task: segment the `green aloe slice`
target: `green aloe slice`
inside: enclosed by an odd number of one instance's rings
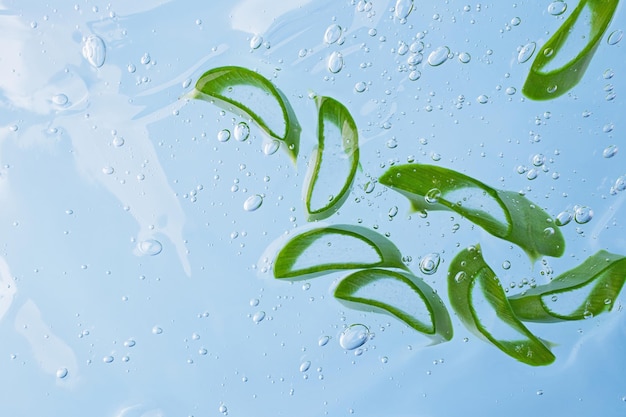
[[[282,247],[276,256],[273,267],[275,278],[290,278],[305,279],[339,270],[379,267],[389,267],[406,269],[399,251],[391,241],[379,234],[365,227],[350,225],[335,225],[326,227],[312,229],[295,236]],[[359,256],[369,251],[376,259],[368,259],[354,260]],[[302,260],[306,260],[305,265],[298,265]]]
[[[581,80],[613,16],[619,1],[615,0],[582,0],[568,18],[546,43],[534,59],[529,73],[522,90],[524,95],[535,100],[546,100],[555,98],[567,92]],[[581,14],[585,8],[589,8],[590,16],[590,30],[587,43],[579,53],[562,67],[544,72],[543,70],[552,60],[558,56],[561,49],[566,42]]]
[[[448,273],[448,287],[450,303],[460,319],[468,329],[482,339],[491,343],[508,355],[524,363],[535,366],[549,365],[556,358],[543,341],[530,332],[515,315],[500,283],[494,272],[485,262],[482,256],[480,246],[476,245],[463,250],[452,260]],[[490,323],[491,330],[482,322],[477,310],[479,306],[473,298],[475,285],[480,286],[486,307],[494,311],[497,319],[495,323]],[[504,333],[503,337],[494,336],[495,332]]]
[[[198,80],[194,88],[189,95],[190,98],[203,100],[213,103],[223,109],[251,119],[265,132],[271,137],[284,143],[291,158],[294,162],[298,154],[301,129],[294,112],[289,102],[282,92],[271,83],[268,79],[253,71],[242,67],[232,66],[225,66],[212,69],[204,73]],[[262,97],[267,96],[279,106],[284,124],[283,132],[279,132],[276,127],[270,128],[268,124],[259,114],[260,109],[256,111],[252,109],[237,96],[242,95],[250,96],[251,92]]]
[[[359,161],[358,131],[352,116],[344,105],[329,97],[319,96],[315,98],[318,108],[318,145],[311,156],[310,169],[305,181],[306,185],[305,204],[309,221],[327,218],[337,211],[347,198],[354,180]],[[320,185],[319,180],[323,169],[329,178],[333,177],[333,163],[347,163],[349,168],[347,176],[343,179],[333,179],[340,187],[339,191],[328,198],[327,203],[320,207],[314,208],[312,201],[314,192]],[[340,161],[346,158],[346,162]]]
[[[626,257],[602,250],[587,259],[580,265],[575,268],[560,275],[547,284],[532,288],[522,294],[509,297],[509,301],[514,312],[521,320],[537,322],[553,322],[585,319],[611,310],[626,280]],[[559,313],[556,309],[561,298],[573,298],[574,308],[568,313]],[[579,295],[584,292],[588,293],[582,300]]]
[[[349,307],[364,310],[371,310],[384,312],[392,315],[416,330],[430,337],[434,344],[450,340],[454,334],[449,314],[442,300],[433,289],[420,278],[408,272],[379,269],[374,268],[355,272],[341,280],[334,291],[334,296]],[[385,297],[389,301],[382,301]],[[368,295],[375,292],[374,296]]]
[[[563,254],[565,247],[563,236],[549,215],[519,193],[494,189],[479,181],[461,173],[438,166],[419,164],[406,164],[390,167],[379,179],[380,183],[405,195],[410,201],[414,210],[451,210],[457,212],[493,235],[511,242],[521,247],[533,261],[542,255],[559,257]]]

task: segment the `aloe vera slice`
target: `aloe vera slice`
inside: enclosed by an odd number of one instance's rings
[[[419,164],[405,164],[391,167],[378,179],[380,183],[406,196],[410,201],[414,210],[451,210],[457,212],[493,235],[511,242],[521,247],[533,261],[542,255],[559,257],[563,254],[565,247],[563,236],[549,215],[519,193],[494,189],[479,181],[461,173],[438,166]]]
[[[421,279],[410,273],[401,271],[394,271],[374,268],[355,272],[342,279],[334,291],[334,296],[349,307],[364,310],[371,310],[383,312],[390,314],[414,329],[430,337],[435,344],[450,340],[454,334],[449,314],[442,300],[432,288]],[[367,295],[374,292],[375,296]]]
[[[523,94],[529,98],[536,100],[547,100],[555,98],[563,94],[580,82],[613,16],[619,1],[615,0],[582,0],[568,18],[546,43],[533,61],[528,76],[522,89]],[[562,67],[548,71],[542,71],[550,62],[557,57],[585,8],[589,8],[590,14],[590,30],[587,43],[579,53]]]
[[[476,245],[463,250],[451,262],[448,273],[448,289],[451,306],[465,326],[473,333],[482,339],[491,343],[503,352],[519,361],[534,366],[548,365],[554,361],[555,357],[543,341],[531,333],[516,316],[495,273],[485,262],[482,256],[480,246]],[[483,300],[495,313],[498,323],[491,323],[492,331],[481,320],[477,311],[478,305],[472,296],[477,292],[473,288],[478,284],[482,290]],[[505,337],[498,338],[493,334],[497,332],[505,333]],[[506,328],[504,332],[500,327]]]
[[[289,102],[282,92],[271,83],[268,79],[253,71],[242,67],[232,66],[225,66],[212,69],[204,73],[198,80],[194,89],[189,93],[190,98],[203,100],[213,103],[223,109],[251,119],[269,136],[285,144],[290,158],[295,162],[299,149],[299,142],[301,129],[294,112]],[[283,133],[276,128],[270,128],[268,124],[259,114],[260,109],[256,111],[250,107],[238,97],[238,92],[244,95],[250,95],[251,93],[247,87],[252,87],[252,95],[267,96],[279,106],[284,124]]]
[[[388,239],[377,233],[364,227],[351,225],[334,225],[332,226],[313,229],[302,233],[289,240],[280,250],[276,256],[273,268],[275,278],[288,278],[305,279],[339,270],[379,267],[389,267],[406,269],[399,251]],[[354,261],[359,255],[369,251],[375,258],[371,260],[366,259]],[[304,265],[299,265],[303,260],[307,260]]]
[[[318,145],[311,157],[310,168],[305,181],[305,205],[309,221],[327,218],[337,211],[345,201],[348,196],[354,180],[359,161],[358,131],[352,116],[344,105],[329,97],[319,96],[315,98],[318,108]],[[332,163],[342,163],[341,159],[345,159],[349,169],[346,178],[336,180],[340,187],[339,191],[331,196],[323,206],[314,208],[312,201],[314,192],[320,185],[319,181],[323,169],[329,177],[333,176]]]
[[[547,284],[532,288],[522,294],[509,297],[510,304],[517,317],[524,321],[541,322],[554,322],[586,319],[612,309],[626,279],[626,257],[602,250],[587,259],[579,266],[558,276]],[[556,309],[561,298],[571,298],[575,298],[574,303],[575,307],[568,313],[559,313]],[[587,292],[587,296],[582,299],[578,295]]]

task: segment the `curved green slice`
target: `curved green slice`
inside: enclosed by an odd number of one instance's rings
[[[264,131],[273,138],[283,142],[286,146],[288,154],[294,162],[298,154],[301,129],[294,112],[289,102],[280,90],[266,78],[255,72],[242,67],[232,66],[225,66],[212,69],[204,73],[198,80],[194,89],[189,96],[194,99],[199,99],[213,103],[223,109],[251,119]],[[280,108],[284,122],[284,132],[280,132],[268,126],[267,122],[245,103],[235,98],[236,89],[243,86],[252,87],[257,90],[259,95],[267,95],[277,103]]]
[[[442,300],[432,288],[421,279],[410,273],[380,269],[368,269],[355,272],[342,279],[334,291],[334,296],[349,307],[365,310],[376,310],[390,314],[402,321],[414,329],[430,337],[435,344],[450,340],[454,334],[449,314]],[[376,293],[376,298],[365,295],[359,295],[370,286],[372,291]],[[429,322],[420,319],[414,309],[423,310]],[[398,306],[400,298],[406,299],[408,305]],[[383,298],[391,299],[383,302]]]
[[[306,231],[290,239],[280,250],[276,256],[273,267],[275,278],[288,278],[305,279],[339,270],[379,267],[388,267],[406,269],[399,251],[388,239],[377,233],[364,227],[351,225],[335,225]],[[377,259],[356,261],[354,260],[364,249],[373,251]],[[313,265],[298,266],[298,261],[306,260]]]
[[[553,322],[585,319],[612,309],[626,279],[626,257],[601,250],[584,261],[581,265],[554,278],[550,283],[532,288],[522,294],[509,297],[510,304],[517,317],[524,321],[543,322]],[[555,311],[555,303],[559,298],[563,298],[572,291],[587,289],[587,295],[582,301],[578,296],[571,313],[565,314]]]
[[[318,96],[316,102],[318,109],[318,145],[312,154],[309,172],[305,181],[305,205],[309,221],[327,218],[337,211],[347,198],[354,180],[359,161],[358,131],[352,116],[344,105],[330,97]],[[342,163],[341,159],[345,159],[349,167],[348,174],[345,179],[335,179],[340,187],[339,191],[328,199],[327,204],[316,208],[312,207],[312,198],[323,168],[329,177],[333,177],[332,168],[330,162]],[[336,152],[338,148],[342,148],[340,152]]]
[[[455,211],[493,235],[511,242],[521,247],[533,261],[542,255],[559,257],[563,254],[565,247],[563,236],[549,215],[519,193],[494,189],[479,181],[461,173],[438,166],[421,164],[405,164],[391,167],[378,179],[380,183],[406,196],[410,201],[414,210],[441,210],[445,209]]]
[[[468,329],[481,338],[491,343],[508,355],[524,363],[535,366],[549,365],[556,358],[546,345],[529,331],[516,316],[509,303],[500,282],[493,271],[485,262],[481,253],[480,246],[476,245],[463,250],[452,260],[448,273],[448,288],[450,303],[460,319]],[[473,295],[473,289],[478,284],[480,286],[488,308],[493,309],[498,320],[493,330],[488,329],[479,316]],[[496,330],[496,326],[505,327],[506,338],[498,338],[492,334],[503,329]]]
[[[540,50],[545,52],[538,53],[533,62],[529,73],[522,90],[523,94],[529,98],[536,100],[546,100],[555,98],[567,92],[581,80],[616,10],[619,0],[582,0],[568,18]],[[590,16],[590,30],[587,43],[579,53],[562,67],[545,72],[543,70],[554,58],[558,56],[561,49],[566,42],[581,14],[585,8],[589,8]]]

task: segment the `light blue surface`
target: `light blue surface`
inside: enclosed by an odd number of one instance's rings
[[[0,415],[136,417],[181,416],[390,416],[395,417],[573,415],[617,416],[626,414],[626,324],[623,293],[610,313],[582,322],[528,326],[538,335],[555,343],[556,363],[537,369],[518,362],[470,334],[453,315],[454,340],[428,347],[428,339],[389,316],[346,309],[328,291],[340,274],[289,284],[262,272],[263,255],[274,240],[307,223],[301,195],[307,160],[316,141],[316,108],[308,92],[335,97],[349,108],[361,132],[361,166],[351,198],[327,223],[360,224],[388,234],[419,275],[419,259],[436,251],[443,259],[438,271],[426,279],[446,300],[446,266],[459,249],[480,242],[486,258],[506,286],[533,279],[539,284],[577,265],[600,248],[626,255],[624,192],[610,192],[618,177],[626,175],[623,152],[607,159],[602,152],[612,144],[624,148],[623,96],[626,89],[624,41],[609,45],[608,34],[626,27],[621,4],[581,84],[554,101],[536,102],[522,98],[521,88],[532,61],[518,63],[519,48],[534,41],[538,50],[576,5],[568,0],[568,12],[558,17],[548,14],[548,2],[464,2],[417,1],[405,24],[394,15],[395,1],[301,0],[289,2],[250,0],[232,2],[136,1],[86,2],[0,1],[0,394]],[[533,266],[521,250],[488,234],[451,212],[433,212],[426,219],[411,215],[407,200],[377,184],[370,194],[364,188],[392,163],[409,160],[453,168],[500,189],[520,190],[554,216],[579,204],[594,209],[591,222],[563,226],[568,249],[562,259],[547,258]],[[242,121],[206,102],[181,99],[205,70],[222,65],[244,65],[271,79],[291,101],[303,130],[297,169],[282,150],[268,156],[263,152],[264,134],[252,124],[250,140],[218,142],[217,133]],[[345,325],[364,323],[375,335],[358,355],[339,346],[339,336]],[[410,69],[400,43],[423,42],[423,62]],[[427,64],[429,53],[447,45],[452,56],[438,67]],[[325,44],[323,35],[335,23],[343,29],[340,42]],[[335,75],[327,69],[332,52],[341,52],[345,66]],[[263,204],[255,211],[243,210],[247,197],[263,193]],[[536,154],[546,156],[535,180],[527,179]],[[150,257],[140,249],[156,239],[163,251]],[[255,34],[264,39],[258,50],[250,47]],[[472,56],[468,64],[459,62],[461,52]],[[421,71],[421,78],[411,81],[410,70]],[[354,91],[360,81],[368,85],[363,93]],[[253,317],[262,311],[266,316],[256,324]],[[388,213],[394,206],[399,212],[391,221]]]

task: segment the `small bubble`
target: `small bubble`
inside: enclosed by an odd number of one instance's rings
[[[67,95],[63,94],[58,94],[52,97],[52,102],[56,105],[61,106],[65,106],[69,101]]]
[[[533,55],[535,51],[536,47],[536,43],[534,42],[530,42],[522,47],[519,51],[517,61],[518,59],[518,63],[524,63],[528,61]]]
[[[409,73],[408,77],[411,81],[415,81],[421,78],[421,72],[418,70],[414,70]]]
[[[353,350],[358,348],[364,345],[370,337],[370,333],[368,328],[364,325],[360,324],[353,324],[345,329],[341,334],[339,338],[339,343],[342,348],[346,350]]]
[[[470,62],[471,60],[471,56],[470,54],[466,52],[463,52],[459,54],[458,59],[460,62],[465,64]]]
[[[574,219],[578,224],[583,224],[587,223],[593,218],[593,214],[594,214],[592,209],[586,206],[579,206],[575,208]]]
[[[328,70],[332,73],[334,74],[340,72],[344,65],[343,56],[340,52],[335,51],[329,56],[328,61]]]
[[[357,82],[354,87],[354,90],[359,93],[361,93],[365,91],[366,89],[366,83],[364,82]]]
[[[138,243],[138,248],[141,253],[145,255],[152,256],[158,255],[162,250],[162,244],[158,240],[154,239],[148,239]]]
[[[266,313],[263,311],[259,311],[255,313],[254,314],[252,317],[253,322],[258,323],[259,323],[264,320],[265,316],[266,318]]]
[[[572,218],[573,220],[573,215],[569,212],[567,211],[563,211],[556,216],[555,223],[558,226],[564,226],[571,222]]]
[[[100,37],[93,35],[89,35],[84,41],[82,51],[83,56],[93,67],[98,68],[104,64],[106,55],[106,49],[104,41]]]
[[[548,7],[548,13],[549,13],[554,16],[558,16],[564,13],[567,9],[567,5],[563,0],[559,0],[551,3]]]
[[[155,335],[159,335],[163,333],[163,329],[162,328],[158,326],[154,326],[151,331]]]
[[[610,45],[615,45],[620,42],[623,36],[623,31],[621,30],[614,30],[609,36],[606,42]]]
[[[481,104],[485,104],[487,103],[489,99],[488,96],[487,96],[483,94],[477,97],[477,102]]]
[[[223,142],[225,142],[229,140],[231,135],[229,130],[228,129],[224,129],[220,131],[219,131],[217,135],[217,137],[218,141]]]
[[[532,164],[537,167],[543,166],[547,158],[542,154],[535,154],[532,158]]]
[[[133,339],[129,339],[124,342],[124,346],[130,348],[130,347],[134,347],[136,344],[135,340]]]
[[[447,46],[440,46],[431,52],[428,57],[427,62],[432,66],[438,66],[444,63],[448,58],[450,51]]]
[[[513,17],[510,22],[512,26],[519,26],[521,23],[521,19],[518,17]]]
[[[311,363],[310,361],[306,361],[302,363],[301,364],[299,368],[300,372],[305,372],[309,370],[311,365]]]
[[[251,39],[249,45],[251,49],[257,49],[262,45],[263,41],[263,40],[262,36],[258,35],[254,35]]]
[[[460,283],[466,279],[467,275],[468,274],[464,271],[460,271],[458,272],[457,272],[454,278],[455,282]]]
[[[114,168],[110,166],[107,166],[102,168],[102,172],[106,175],[110,175],[114,173]]]
[[[384,364],[388,363],[388,358],[387,356],[383,356],[382,358],[381,356],[381,362]]]
[[[262,205],[263,201],[263,197],[260,195],[256,194],[256,195],[251,196],[246,199],[243,205],[244,210],[249,212],[257,210]]]
[[[330,339],[330,337],[328,336],[321,336],[318,340],[318,346],[322,347],[327,345]]]
[[[225,404],[220,404],[220,407],[219,405],[218,410],[221,414],[226,415],[228,414],[228,409]]]
[[[128,72],[130,73],[134,73],[136,71],[136,67],[135,65],[131,63],[132,64],[128,64],[127,69]]]
[[[190,78],[188,78],[184,80],[182,84],[182,88],[185,89],[189,87],[190,87],[191,83],[192,83],[192,79]]]
[[[437,272],[440,262],[440,255],[437,253],[432,253],[427,255],[422,258],[419,264],[419,268],[421,272],[427,275],[431,275]]]
[[[439,199],[440,198],[442,194],[440,190],[436,188],[432,188],[434,189],[429,190],[424,197],[425,201],[430,204],[434,204],[438,203]]]
[[[508,95],[514,95],[517,91],[515,87],[508,87],[507,89],[506,87],[505,93]]]
[[[116,147],[121,147],[123,146],[125,142],[124,138],[117,136],[116,135],[113,139],[112,144]]]
[[[56,377],[60,379],[61,379],[65,378],[68,374],[68,369],[66,368],[59,368],[56,372]]]
[[[617,154],[618,150],[618,149],[617,145],[609,145],[604,149],[602,154],[604,158],[611,158]]]
[[[112,363],[114,361],[114,357],[109,355],[110,356],[107,356],[103,357],[102,361],[105,363]]]
[[[324,34],[324,39],[323,37],[324,42],[328,44],[332,44],[336,42],[340,39],[342,32],[342,27],[336,24],[331,24],[326,30]]]
[[[247,123],[243,122],[239,122],[234,128],[233,133],[235,140],[242,142],[242,141],[246,141],[248,138],[250,133],[250,129]]]
[[[277,140],[272,140],[267,142],[266,142],[263,147],[263,151],[265,155],[271,155],[275,153],[276,153],[280,146],[280,142]]]
[[[414,5],[414,0],[397,0],[394,10],[395,12],[395,17],[401,20],[401,21],[405,21],[413,9]]]
[[[150,54],[146,52],[147,53],[144,53],[140,59],[140,63],[144,65],[146,65],[150,63],[151,62],[151,58]]]
[[[511,267],[511,262],[507,260],[505,260],[502,264],[502,268],[505,270],[509,270]]]

